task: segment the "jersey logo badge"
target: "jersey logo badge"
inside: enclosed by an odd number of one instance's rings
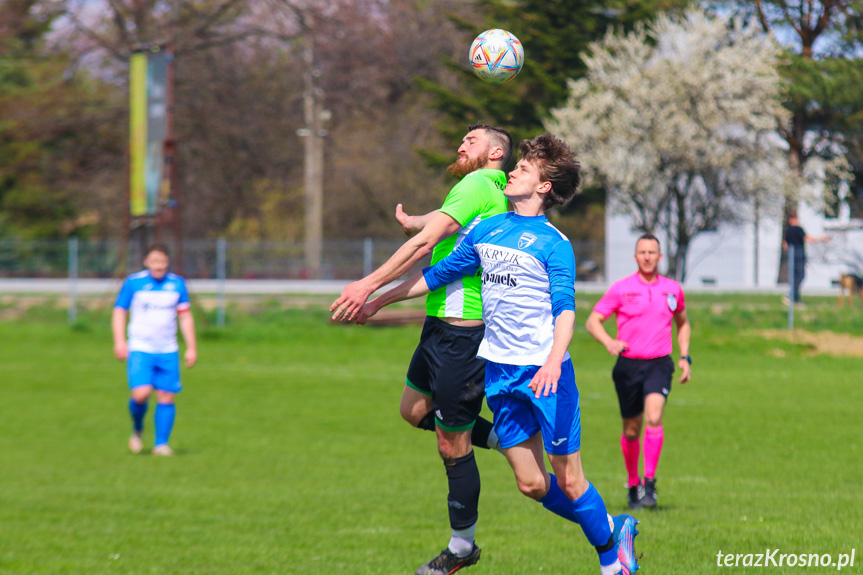
[[[530,233],[527,232],[523,233],[518,242],[518,249],[525,249],[534,243],[537,239],[537,237]]]
[[[667,304],[670,310],[670,311],[674,312],[677,308],[677,300],[675,295],[671,293],[666,293],[667,299]]]

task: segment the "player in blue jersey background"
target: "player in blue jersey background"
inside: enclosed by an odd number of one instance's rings
[[[133,425],[133,432],[129,440],[129,448],[134,454],[142,451],[143,423],[151,394],[155,389],[157,401],[154,417],[155,437],[153,455],[172,456],[173,451],[168,444],[175,420],[175,394],[181,391],[178,342],[176,333],[178,324],[186,345],[185,362],[187,367],[193,367],[197,360],[197,352],[194,321],[190,308],[189,295],[183,278],[167,271],[170,263],[167,249],[159,244],[148,248],[144,261],[145,270],[131,275],[126,279],[117,298],[112,317],[112,325],[115,357],[126,361],[130,398],[128,406]],[[127,316],[129,320],[127,340],[126,329]]]
[[[580,458],[580,407],[572,362],[567,350],[573,335],[575,320],[574,290],[575,264],[571,243],[544,217],[545,210],[571,200],[580,184],[580,167],[573,151],[555,135],[544,134],[520,144],[521,159],[509,176],[504,193],[515,210],[480,221],[451,255],[365,305],[358,319],[359,324],[388,304],[425,294],[482,268],[482,316],[486,330],[477,355],[487,360],[485,384],[487,401],[494,414],[494,426],[504,453],[514,472],[519,490],[551,511],[579,525],[598,553],[602,575],[631,574],[638,569],[633,543],[637,521],[627,514],[611,518],[599,493],[585,477]],[[547,472],[542,451],[547,452],[554,474]]]

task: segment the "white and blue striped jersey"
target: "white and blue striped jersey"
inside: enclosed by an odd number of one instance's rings
[[[527,217],[508,212],[480,221],[451,255],[423,272],[429,289],[434,290],[460,277],[475,274],[481,268],[482,319],[485,323],[485,333],[477,355],[492,362],[514,365],[544,365],[553,345],[554,318],[566,309],[574,310],[575,261],[571,243],[543,216]]]
[[[129,276],[125,281],[118,296],[115,306],[129,311],[128,342],[129,351],[138,351],[148,353],[170,353],[178,351],[176,313],[190,309],[189,296],[184,279],[176,274],[168,273],[160,280],[156,280],[149,271],[145,270]]]

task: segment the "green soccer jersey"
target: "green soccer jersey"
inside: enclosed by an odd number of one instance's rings
[[[507,211],[507,200],[503,193],[506,182],[506,177],[503,171],[492,169],[481,169],[466,175],[449,193],[440,209],[459,223],[462,227],[458,232],[442,240],[433,250],[431,264],[433,265],[451,253],[480,220]],[[481,287],[480,270],[473,276],[463,278],[428,294],[427,299],[427,312],[428,316],[468,319],[482,319],[482,312],[480,291]]]

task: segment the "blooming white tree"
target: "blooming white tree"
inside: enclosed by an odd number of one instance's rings
[[[631,216],[634,227],[665,238],[670,277],[685,280],[687,250],[693,238],[726,222],[738,222],[751,216],[754,205],[763,214],[771,206],[781,210],[781,198],[797,176],[788,168],[787,146],[776,133],[778,123],[787,120],[788,113],[782,106],[782,84],[776,68],[781,51],[776,42],[756,27],[712,17],[693,10],[680,17],[661,15],[654,23],[623,36],[610,31],[602,41],[592,44],[585,59],[589,70],[585,78],[569,82],[570,97],[564,106],[553,111],[546,127],[569,142],[579,152],[588,180],[605,187],[609,194],[609,209]]]

